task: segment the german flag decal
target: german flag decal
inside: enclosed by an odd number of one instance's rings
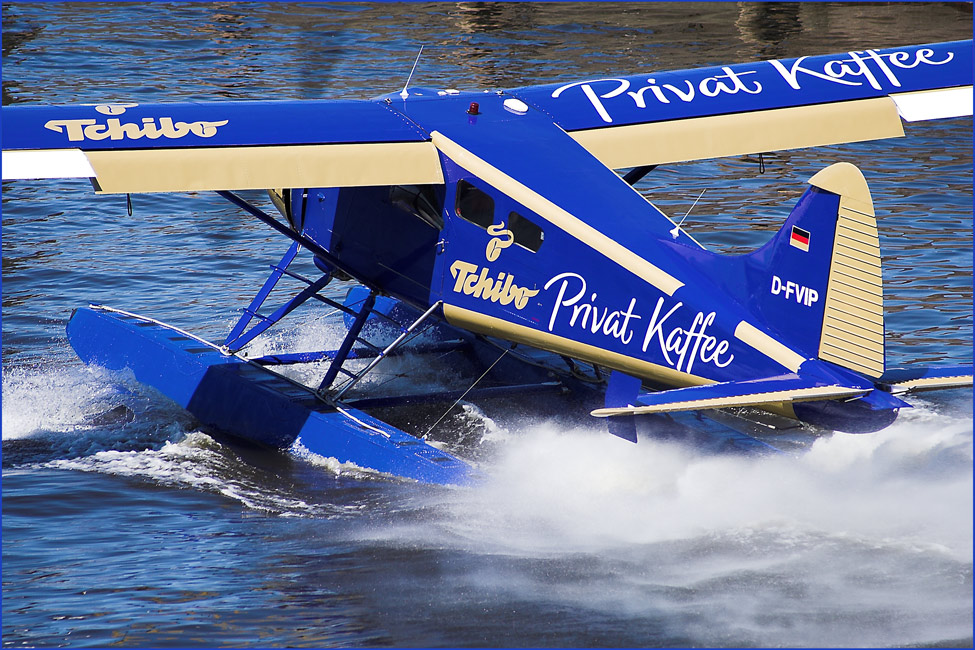
[[[799,249],[807,253],[809,249],[810,234],[809,232],[793,225],[790,240],[790,245]]]

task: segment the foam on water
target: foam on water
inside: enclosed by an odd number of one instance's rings
[[[452,588],[437,595],[446,599],[458,590],[491,595],[492,601],[546,603],[634,621],[662,621],[666,634],[714,645],[883,645],[969,639],[971,625],[973,441],[971,416],[960,398],[940,402],[918,397],[893,426],[873,434],[818,437],[803,454],[760,457],[708,455],[677,445],[643,439],[635,445],[607,434],[602,428],[494,419],[479,407],[461,402],[450,425],[470,432],[492,451],[481,458],[486,480],[470,488],[423,488],[306,452],[299,443],[266,466],[197,430],[192,419],[160,396],[135,384],[127,374],[71,365],[60,369],[7,370],[3,375],[5,463],[19,446],[43,444],[25,455],[33,468],[97,473],[216,495],[241,505],[242,512],[349,522],[339,534],[360,545],[464,555],[465,561],[448,573]],[[91,415],[122,403],[134,408],[134,421],[92,426]],[[345,497],[335,481],[387,486],[380,503],[356,490]],[[325,478],[302,484],[301,465]],[[326,327],[300,330],[313,338],[332,335]],[[423,387],[439,387],[434,376]]]
[[[483,484],[467,489],[438,492],[424,506],[437,514],[420,522],[406,521],[363,532],[373,542],[398,548],[448,548],[483,558],[490,570],[478,563],[450,578],[474,593],[502,593],[517,602],[553,602],[621,617],[659,617],[688,626],[679,632],[708,645],[883,645],[971,638],[972,480],[972,419],[947,415],[921,402],[887,430],[867,435],[836,434],[819,439],[800,456],[754,457],[702,455],[680,446],[644,440],[635,445],[592,429],[561,430],[549,424],[509,433]]]
[[[47,430],[73,427],[80,424],[85,415],[93,412],[118,391],[105,381],[105,372],[94,366],[40,369],[31,367],[12,367],[4,366],[2,370],[2,440],[20,439]]]
[[[221,495],[233,500],[254,511],[285,516],[331,517],[357,512],[361,506],[348,507],[323,503],[310,503],[299,496],[277,489],[272,478],[266,471],[249,466],[229,449],[201,432],[191,432],[177,442],[166,442],[161,448],[127,452],[107,450],[82,458],[53,460],[43,466],[50,468],[97,472],[118,476],[139,478],[157,484],[180,488],[188,488]]]
[[[54,369],[23,368],[3,371],[3,431],[5,468],[28,467],[94,472],[141,479],[159,485],[193,489],[225,496],[252,510],[288,516],[330,517],[347,513],[346,507],[310,502],[279,487],[273,475],[248,463],[231,449],[195,428],[195,422],[186,412],[151,390],[136,383],[129,372],[116,373],[94,366],[74,366]],[[133,411],[133,420],[92,424],[93,417],[121,404]],[[335,475],[349,474],[354,467],[322,465]]]
[[[447,527],[455,537],[519,554],[585,552],[679,539],[733,529],[776,528],[908,541],[940,546],[959,558],[971,556],[972,518],[972,421],[918,410],[881,432],[864,435],[836,434],[818,439],[803,456],[754,457],[701,455],[682,446],[642,440],[637,446],[594,429],[565,430],[544,424],[508,437],[499,457],[487,469],[490,478],[472,490],[453,493]]]

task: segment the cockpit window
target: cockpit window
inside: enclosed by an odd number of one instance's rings
[[[544,240],[544,233],[540,227],[525,217],[515,212],[509,213],[508,228],[513,234],[515,243],[533,252],[537,252],[540,248]]]
[[[460,180],[457,185],[457,195],[455,209],[458,216],[486,230],[494,221],[494,199],[465,180]]]

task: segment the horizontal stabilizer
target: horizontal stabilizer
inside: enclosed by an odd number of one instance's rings
[[[637,404],[621,407],[592,410],[592,416],[603,417],[749,406],[778,405],[785,403],[859,397],[871,391],[866,388],[824,384],[823,382],[802,378],[795,374],[748,381],[735,381],[639,394],[636,399]]]
[[[941,389],[971,387],[973,383],[973,367],[969,365],[958,366],[900,368],[889,370],[878,382],[879,387],[889,392],[898,394]]]

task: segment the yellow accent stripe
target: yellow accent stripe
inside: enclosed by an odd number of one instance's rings
[[[841,328],[847,331],[858,331],[862,329],[871,329],[878,324],[877,318],[864,318],[852,310],[834,310],[837,312],[830,316],[838,323],[842,323]],[[878,323],[882,325],[883,321],[881,317]]]
[[[99,193],[123,193],[258,189],[285,187],[375,186],[399,184],[440,184],[444,182],[436,148],[428,142],[250,147],[184,148],[85,152],[94,169]]]
[[[842,251],[843,255],[834,260],[835,267],[835,271],[846,277],[855,279],[869,286],[878,288],[882,288],[882,283],[880,278],[880,274],[875,270],[879,268],[875,263],[867,267],[860,267],[846,263],[850,257],[848,248]]]
[[[858,396],[866,394],[870,390],[833,386],[825,386],[776,391],[745,395],[699,399],[655,405],[596,409],[590,413],[596,417],[603,417],[697,410],[734,407],[771,405],[786,402],[815,401]]]
[[[853,238],[844,236],[845,228],[837,232],[837,237],[843,237],[844,245],[845,249],[854,255],[858,254],[865,257],[875,266],[879,257],[879,244],[873,244],[863,243]]]
[[[671,386],[689,386],[716,383],[711,380],[576,341],[445,303],[442,309],[446,320],[452,325],[483,334],[531,346],[624,372],[633,376]]]
[[[870,199],[871,208],[867,211],[863,210],[858,210],[846,204],[846,201],[841,201],[840,208],[840,212],[841,216],[845,217],[845,222],[850,225],[859,224],[871,231],[875,224],[875,215],[872,208],[872,199]],[[862,209],[863,197],[854,204],[859,204]],[[876,237],[876,232],[872,234]]]
[[[734,333],[735,337],[793,372],[797,372],[802,363],[806,361],[806,358],[792,350],[785,345],[745,321],[741,321],[737,326]]]
[[[649,283],[670,297],[683,283],[614,240],[582,221],[554,203],[457,144],[439,132],[435,131],[431,133],[433,144],[450,159],[468,171],[474,174],[574,237]]]
[[[903,126],[893,100],[884,97],[812,106],[797,107],[633,125],[575,131],[569,134],[607,166],[614,169],[809,147],[903,136]]]
[[[878,296],[868,292],[869,287],[865,284],[856,282],[839,274],[830,279],[835,281],[829,285],[830,294],[828,298],[832,298],[833,287],[835,286],[837,292],[845,296],[848,300],[852,300],[855,305],[863,309],[872,311],[873,313],[882,314],[882,296]]]
[[[847,251],[847,256],[850,261],[855,261],[858,268],[868,268],[877,269],[881,268],[877,264],[878,255],[875,253],[871,254],[850,246]]]
[[[876,253],[879,249],[879,239],[876,231],[869,233],[862,232],[869,227],[861,226],[858,228],[853,228],[848,220],[842,219],[842,225],[837,228],[837,234],[841,235],[848,240],[851,246],[858,247],[865,253]]]
[[[845,219],[843,225],[843,232],[850,237],[858,240],[867,245],[874,246],[878,246],[877,233],[867,224],[860,224],[851,219]],[[852,211],[849,211],[849,214],[859,214]]]

